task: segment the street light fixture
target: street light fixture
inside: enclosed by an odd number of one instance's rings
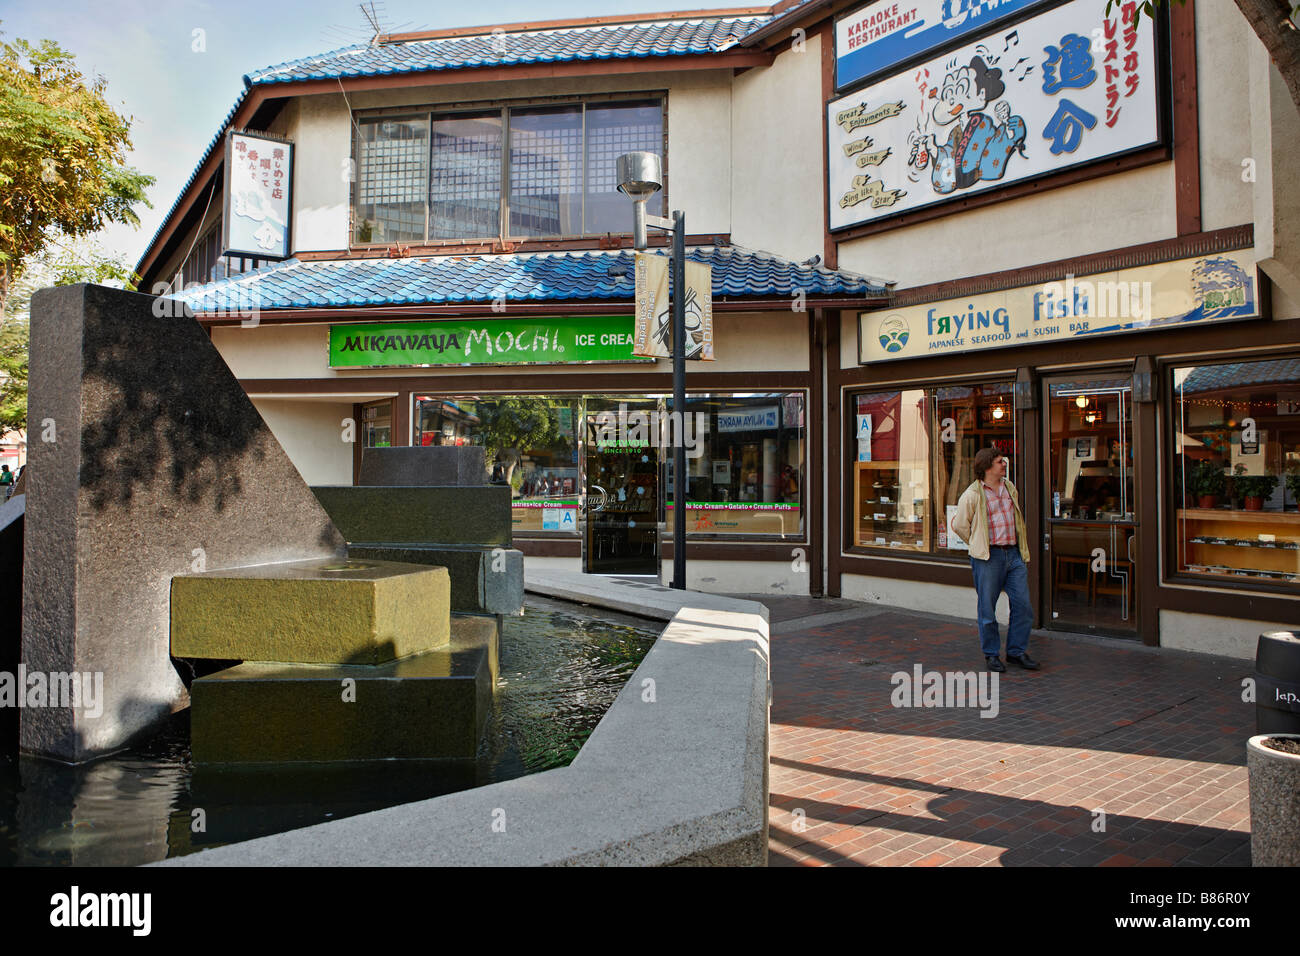
[[[673,473],[674,479],[673,579],[670,587],[684,590],[686,586],[685,561],[686,501],[686,455],[684,431],[686,424],[685,373],[685,217],[683,211],[674,211],[671,220],[647,214],[646,201],[662,188],[662,169],[660,157],[653,152],[631,152],[617,157],[616,164],[618,189],[634,200],[633,236],[635,249],[643,252],[647,247],[647,225],[673,234],[672,263],[672,311],[673,408],[678,414],[678,426],[674,441]]]

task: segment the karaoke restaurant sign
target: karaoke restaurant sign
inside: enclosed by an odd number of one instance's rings
[[[1038,342],[1077,340],[1117,334],[1260,316],[1253,250],[1246,249],[1080,277],[1070,276],[1060,281],[902,308],[859,313],[859,363],[865,364],[949,353],[966,353]]]
[[[336,325],[330,327],[329,366],[336,369],[353,368],[650,362],[633,356],[634,318],[629,316],[578,316],[532,319],[496,319]]]

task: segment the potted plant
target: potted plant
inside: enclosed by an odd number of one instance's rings
[[[1278,476],[1268,474],[1252,476],[1244,474],[1245,466],[1238,464],[1234,470],[1234,487],[1237,495],[1243,497],[1245,510],[1257,511],[1262,510],[1264,501],[1272,496],[1278,484]]]
[[[1226,485],[1226,479],[1221,465],[1209,459],[1197,461],[1192,470],[1190,483],[1200,508],[1207,509],[1217,507],[1220,497],[1224,492]]]
[[[1251,857],[1253,866],[1300,866],[1300,734],[1265,733],[1251,737],[1247,744],[1248,779],[1251,822]]]
[[[1292,461],[1286,466],[1286,488],[1295,503],[1300,506],[1300,462]]]

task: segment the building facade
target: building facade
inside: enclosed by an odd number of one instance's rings
[[[669,363],[632,357],[628,342],[634,292],[630,201],[615,190],[613,159],[647,149],[663,156],[665,188],[651,212],[685,211],[689,258],[712,266],[715,362],[690,362],[686,411],[689,585],[708,590],[830,594],[973,617],[970,564],[947,523],[979,447],[993,443],[1010,457],[1033,544],[1031,582],[1040,625],[1249,657],[1259,630],[1300,620],[1300,277],[1289,149],[1300,136],[1296,110],[1250,27],[1232,4],[1192,1],[1136,23],[1101,0],[1054,2],[856,4],[808,0],[774,7],[451,30],[398,36],[249,74],[246,89],[138,267],[144,279],[189,304],[310,484],[352,483],[365,446],[472,442],[489,447],[497,478],[514,488],[515,540],[528,559],[600,572],[653,573],[671,559],[673,479],[657,425],[671,408]],[[283,261],[252,256],[225,231],[240,209],[228,171],[247,156],[225,148],[227,130],[246,131],[289,153]]]

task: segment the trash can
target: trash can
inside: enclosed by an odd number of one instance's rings
[[[1261,634],[1257,646],[1255,681],[1257,713],[1257,734],[1281,733],[1300,734],[1300,631],[1276,631]]]

